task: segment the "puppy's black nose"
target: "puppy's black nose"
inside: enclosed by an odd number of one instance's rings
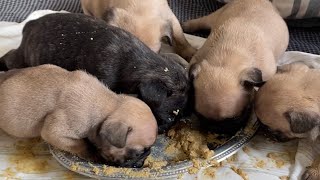
[[[151,152],[151,148],[145,148],[142,150],[138,151],[134,149],[130,149],[127,154],[129,155],[129,158],[123,163],[119,165],[123,167],[136,168],[141,168],[143,166],[144,162],[147,157]]]

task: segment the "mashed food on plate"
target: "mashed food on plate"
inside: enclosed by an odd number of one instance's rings
[[[192,126],[191,122],[185,122],[181,121],[169,130],[167,134],[168,138],[167,145],[165,149],[164,155],[171,157],[169,161],[158,159],[152,156],[148,156],[144,163],[143,169],[138,171],[134,169],[128,168],[119,168],[107,166],[104,165],[102,169],[90,164],[91,169],[83,169],[76,163],[72,165],[71,169],[75,171],[90,171],[98,175],[112,175],[123,174],[132,177],[140,178],[155,177],[159,173],[163,172],[162,168],[168,165],[176,163],[180,161],[189,160],[193,162],[193,166],[188,169],[189,174],[194,174],[198,172],[200,168],[205,166],[212,165],[218,165],[215,161],[210,160],[214,154],[213,150],[209,150],[208,144],[215,146],[220,145],[224,143],[226,138],[220,138],[219,139],[220,135],[210,133],[202,132],[197,128]]]

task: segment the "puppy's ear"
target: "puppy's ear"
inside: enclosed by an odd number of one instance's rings
[[[247,88],[260,87],[265,84],[265,83],[262,78],[262,73],[260,69],[256,68],[250,68],[245,70],[244,70],[241,75],[241,83],[243,86]]]
[[[106,139],[113,145],[118,148],[122,148],[125,146],[127,138],[128,133],[133,130],[132,129],[132,128],[125,124],[120,122],[108,122],[108,120],[106,120],[102,125],[100,130],[99,135]]]
[[[200,72],[201,70],[201,66],[198,64],[192,64],[189,68],[189,77],[192,82],[197,76]]]
[[[320,124],[320,117],[318,113],[310,111],[308,112],[301,112],[290,110],[284,113],[285,118],[288,120],[288,121],[290,125],[291,131],[295,133],[305,133],[311,130]]]
[[[139,88],[138,97],[143,100],[146,104],[152,107],[156,107],[160,106],[160,105],[164,99],[172,94],[172,92],[168,92],[167,87],[160,81],[145,81],[147,82],[142,82],[139,86]]]
[[[177,62],[182,66],[185,68],[187,68],[189,64],[188,63],[187,61],[180,56],[174,53],[160,53],[161,56],[167,59],[170,59]]]
[[[163,36],[162,35],[162,40],[166,40],[164,41],[167,42],[171,47],[173,44],[173,39],[172,37],[173,31],[171,22],[167,21],[164,26],[161,27],[161,32]]]

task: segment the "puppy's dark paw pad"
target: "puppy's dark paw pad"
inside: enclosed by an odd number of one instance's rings
[[[304,173],[301,178],[301,180],[319,180],[320,178],[320,171],[319,173],[318,169],[310,167],[308,167],[306,171]]]

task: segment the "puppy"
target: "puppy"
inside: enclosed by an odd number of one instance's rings
[[[287,65],[279,68],[278,73],[263,85],[259,90],[255,98],[255,112],[262,123],[268,127],[275,139],[283,141],[295,138],[309,138],[314,140],[319,136],[320,114],[320,79],[319,81],[320,70],[310,69],[305,65],[296,63],[295,64]]]
[[[58,148],[75,154],[87,160],[97,160],[96,152],[91,151],[94,146],[105,160],[110,163],[121,166],[130,167],[142,166],[144,160],[148,154],[157,136],[157,123],[149,107],[139,99],[124,95],[117,95],[111,91],[94,77],[82,71],[76,71],[70,72],[54,65],[43,65],[36,67],[16,70],[12,70],[0,75],[0,111],[1,115],[0,120],[0,127],[6,132],[11,135],[22,138],[31,138],[40,136],[48,143]]]
[[[159,129],[162,132],[169,128],[182,114],[187,106],[190,85],[187,72],[181,59],[175,56],[169,54],[159,55],[152,51],[139,40],[129,33],[119,28],[105,24],[105,22],[82,14],[61,13],[47,15],[33,21],[28,22],[24,28],[23,33],[23,38],[20,47],[7,53],[0,61],[5,62],[8,69],[19,68],[44,64],[54,64],[62,67],[68,70],[82,69],[97,77],[112,90],[118,93],[138,94],[138,97],[150,106],[158,121]]]
[[[301,178],[301,180],[319,180],[320,178],[320,157],[317,157],[314,161],[311,166],[307,167],[305,172],[303,174]]]
[[[286,141],[297,138],[308,138],[314,141],[319,137],[320,115],[320,81],[318,77],[320,77],[320,70],[312,69],[305,65],[300,63],[293,63],[295,64],[285,65],[277,69],[279,72],[263,85],[259,90],[255,98],[255,111],[259,119],[267,128],[272,138],[279,141]],[[318,180],[320,177],[320,157],[313,164],[312,166],[308,167],[302,178],[304,180]]]
[[[276,71],[276,62],[285,51],[288,44],[288,30],[286,24],[269,1],[265,0],[234,0],[215,12],[207,16],[201,18],[188,21],[182,25],[185,31],[190,32],[200,29],[211,29],[211,33],[204,44],[192,58],[189,69],[190,77],[193,81],[195,93],[195,108],[198,113],[210,122],[234,122],[245,114],[253,93],[253,87],[258,86],[262,82],[268,80]]]
[[[188,42],[184,36],[182,29],[178,20],[169,7],[167,0],[81,0],[81,3],[84,13],[104,20],[109,24],[116,26],[134,34],[137,37],[155,52],[159,52],[161,45],[161,38],[167,37],[177,53],[189,61],[196,51]]]

